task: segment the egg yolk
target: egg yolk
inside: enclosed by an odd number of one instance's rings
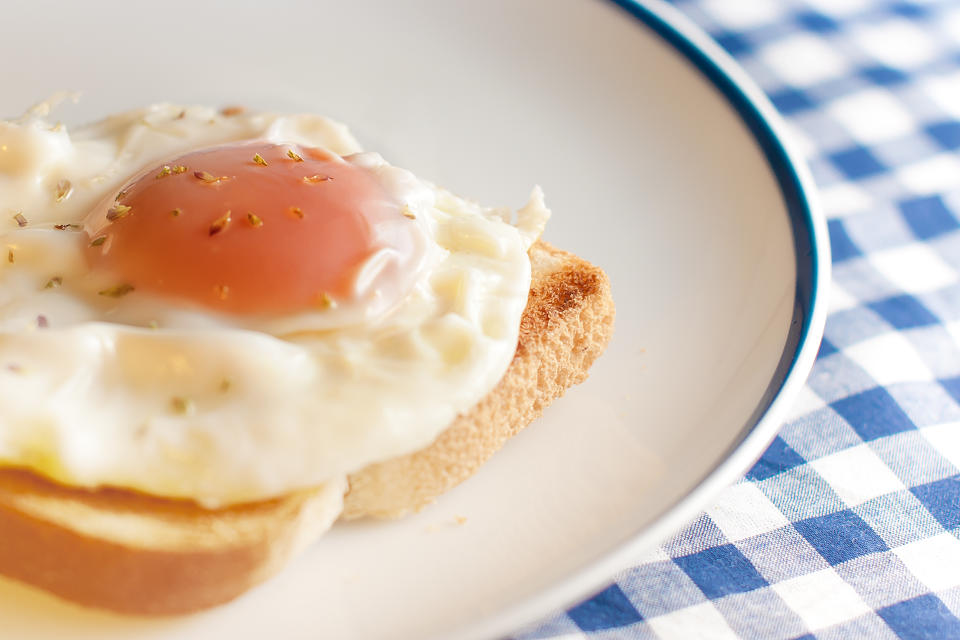
[[[367,260],[385,249],[392,255],[411,245],[415,224],[409,211],[387,193],[370,170],[322,149],[258,142],[217,147],[189,153],[147,172],[119,192],[114,200],[100,205],[84,221],[90,239],[86,250],[88,263],[117,277],[119,286],[145,291],[230,313],[284,313],[328,307],[357,296],[356,280]]]

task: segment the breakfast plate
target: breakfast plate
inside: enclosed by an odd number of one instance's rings
[[[452,190],[485,203],[522,204],[533,183],[542,185],[553,214],[544,237],[606,269],[617,305],[617,334],[585,383],[572,390],[502,450],[475,476],[414,517],[388,522],[340,523],[276,577],[226,606],[180,618],[139,619],[80,608],[14,582],[0,579],[0,615],[7,638],[78,638],[478,638],[502,635],[589,594],[702,509],[719,490],[742,474],[770,442],[813,363],[822,333],[829,268],[827,233],[806,171],[768,101],[718,47],[667,4],[598,0],[357,2],[202,3],[173,0],[157,6],[101,1],[75,4],[20,3],[9,8],[0,54],[22,65],[6,74],[0,112],[9,117],[63,88],[83,91],[82,100],[61,106],[55,115],[69,126],[149,103],[244,104],[256,109],[323,113],[349,124],[363,146]],[[52,36],[57,24],[72,25],[77,38]]]

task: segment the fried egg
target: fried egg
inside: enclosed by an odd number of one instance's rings
[[[0,463],[29,468],[70,486],[127,488],[159,496],[191,499],[211,507],[268,498],[301,488],[336,482],[363,466],[422,448],[493,388],[511,362],[530,285],[529,247],[540,236],[549,214],[538,187],[520,210],[484,207],[456,196],[361,148],[343,125],[317,115],[284,115],[162,104],[115,115],[73,131],[48,121],[49,102],[16,120],[0,121]]]

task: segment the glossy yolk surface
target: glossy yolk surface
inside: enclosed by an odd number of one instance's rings
[[[191,152],[153,169],[122,190],[115,199],[91,212],[84,223],[90,239],[86,255],[91,266],[111,272],[121,285],[231,313],[280,313],[327,307],[336,301],[350,298],[356,274],[366,259],[382,248],[380,239],[391,235],[378,232],[378,225],[411,224],[401,215],[402,205],[392,200],[369,171],[325,150],[267,143],[246,143]]]

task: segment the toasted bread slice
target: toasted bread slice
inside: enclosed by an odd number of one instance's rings
[[[188,501],[163,499],[119,489],[86,490],[60,486],[23,469],[0,469],[0,572],[81,604],[134,614],[159,615],[186,613],[229,601],[278,571],[291,556],[322,534],[342,511],[342,517],[393,517],[417,510],[469,476],[507,440],[537,416],[549,402],[586,377],[587,368],[604,349],[612,332],[614,310],[607,279],[601,270],[572,255],[539,241],[530,251],[534,281],[523,317],[516,355],[500,383],[469,412],[460,416],[433,444],[418,452],[370,466],[350,476],[348,490],[336,483],[264,501],[210,511]]]
[[[542,241],[530,249],[533,272],[531,290],[521,324],[517,350],[509,369],[493,391],[482,399],[471,411],[458,417],[429,447],[414,453],[369,466],[349,476],[349,489],[345,499],[343,518],[350,519],[365,516],[393,518],[421,509],[441,494],[466,479],[508,440],[541,414],[544,408],[568,389],[586,378],[588,369],[604,349],[612,334],[614,311],[608,280],[602,270],[571,254],[557,249]]]
[[[0,472],[0,572],[84,605],[143,615],[161,615],[191,612],[228,601],[280,570],[290,556],[316,539],[339,515],[343,488],[340,483],[271,500],[210,511],[190,502],[156,498],[121,490],[87,491],[59,486],[24,470],[6,469]]]

